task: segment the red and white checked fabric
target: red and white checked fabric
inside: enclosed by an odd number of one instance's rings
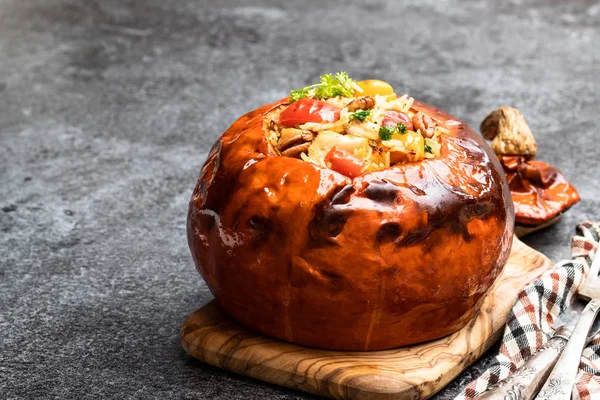
[[[575,299],[574,295],[588,271],[593,257],[599,247],[600,235],[600,224],[585,221],[577,226],[576,233],[572,240],[572,259],[557,264],[539,278],[529,284],[521,291],[508,319],[500,349],[491,367],[478,378],[469,384],[455,400],[470,400],[485,392],[490,386],[507,377],[519,367],[551,337],[553,332],[551,326],[560,313]],[[572,400],[600,400],[600,333],[593,338],[583,354]]]

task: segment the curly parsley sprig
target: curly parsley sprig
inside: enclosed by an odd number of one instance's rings
[[[406,134],[407,130],[406,126],[402,123],[400,122],[395,126],[392,125],[388,126],[382,126],[379,131],[379,136],[382,141],[384,141],[391,140],[393,135],[397,133],[404,134]]]
[[[384,141],[391,140],[393,135],[396,131],[396,127],[392,126],[382,126],[379,130],[379,136],[382,141]]]
[[[362,110],[360,111],[355,112],[349,115],[352,116],[350,117],[357,119],[362,122],[370,115],[370,110]]]
[[[400,134],[406,134],[407,128],[402,122],[400,122],[397,124],[397,128]]]
[[[290,91],[291,103],[305,97],[313,97],[317,99],[324,99],[341,96],[344,97],[353,97],[355,91],[357,86],[355,81],[350,78],[346,72],[340,72],[333,74],[325,74],[320,77],[320,83],[312,85],[299,89]]]

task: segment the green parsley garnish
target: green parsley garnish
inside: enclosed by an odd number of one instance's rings
[[[432,149],[425,141],[424,143],[424,148],[425,152],[432,153]]]
[[[304,88],[296,90],[291,90],[290,92],[291,98],[291,102],[293,102],[305,97],[307,97],[309,93],[309,89],[307,88]]]
[[[400,122],[400,123],[397,124],[397,128],[400,133],[402,134],[406,134],[407,128],[404,124]]]
[[[397,128],[388,126],[382,126],[379,131],[379,137],[384,141],[391,140],[393,135]]]
[[[317,99],[324,99],[341,96],[346,97],[353,97],[355,81],[350,78],[346,72],[339,72],[335,74],[326,74],[320,77],[320,83],[312,85],[296,90],[290,90],[291,102],[293,102],[306,97],[313,97]]]
[[[358,111],[351,114],[351,118],[355,118],[362,122],[370,115],[370,110],[361,110],[363,111]]]

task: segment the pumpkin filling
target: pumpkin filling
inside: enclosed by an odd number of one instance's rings
[[[440,156],[441,136],[450,132],[444,126],[427,115],[412,108],[413,98],[403,95],[398,98],[389,84],[375,80],[355,82],[342,73],[321,76],[321,83],[291,92],[290,102],[270,111],[265,115],[264,124],[267,140],[273,152],[282,156],[297,158],[331,169],[350,177],[385,169],[396,164],[411,163]]]

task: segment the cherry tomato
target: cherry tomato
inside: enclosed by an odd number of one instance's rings
[[[283,111],[281,113],[279,117],[279,123],[281,126],[290,127],[301,125],[308,122],[314,122],[318,123],[325,122],[336,122],[340,117],[340,108],[326,102],[309,98],[305,98],[296,101]]]
[[[389,110],[384,113],[384,118],[382,122],[382,126],[397,126],[398,122],[404,124],[408,130],[413,130],[413,124],[410,118],[405,113],[393,110]]]
[[[364,166],[364,162],[350,152],[333,147],[325,157],[325,162],[329,164],[331,169],[351,178],[359,176]]]

